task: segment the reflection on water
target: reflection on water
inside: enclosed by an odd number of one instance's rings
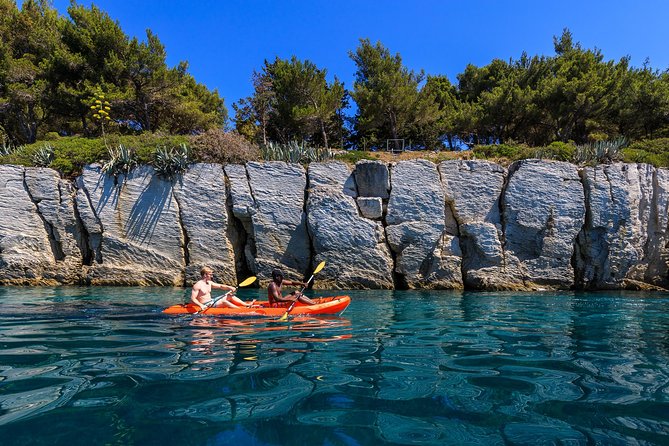
[[[203,316],[168,316],[161,313],[163,307],[187,299],[185,290],[129,288],[0,288],[0,444],[264,444],[329,444],[334,445],[401,444],[669,444],[669,295],[545,293],[541,294],[368,291],[351,293],[353,301],[343,317],[302,317],[283,322],[273,319],[227,319]],[[259,297],[258,290],[244,290],[243,298]]]

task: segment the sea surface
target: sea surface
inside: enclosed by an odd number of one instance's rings
[[[171,316],[160,313],[164,307],[187,300],[188,290],[173,288],[104,288],[96,287],[26,288],[0,287],[0,445],[558,445],[669,445],[669,294],[615,293],[515,293],[351,291],[352,303],[342,316],[289,319],[228,319],[197,315]],[[250,299],[261,297],[261,290],[242,290],[240,297]],[[314,291],[314,296],[335,294]]]

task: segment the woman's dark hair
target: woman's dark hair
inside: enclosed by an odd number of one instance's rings
[[[279,278],[279,277],[283,278],[284,277],[282,271],[279,269],[273,269],[271,275],[272,273],[272,278],[275,279]]]

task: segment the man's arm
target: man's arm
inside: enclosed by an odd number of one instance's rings
[[[233,292],[237,289],[233,286],[231,286],[223,284],[219,284],[214,282],[210,282],[210,283],[212,286],[212,288],[226,290]]]
[[[296,281],[284,280],[282,283],[282,284],[290,286],[299,286],[306,287],[306,285],[304,282]]]

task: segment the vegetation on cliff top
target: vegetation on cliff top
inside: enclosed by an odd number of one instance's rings
[[[518,60],[495,60],[483,67],[468,65],[453,84],[445,75],[411,71],[403,65],[401,57],[379,43],[361,39],[358,47],[349,53],[356,66],[355,80],[350,91],[337,78],[327,81],[327,70],[297,58],[266,60],[259,71],[252,74],[253,94],[235,104],[234,132],[229,131],[227,111],[223,99],[190,76],[186,61],[168,68],[165,47],[149,29],[145,41],[127,37],[118,23],[94,5],[89,8],[72,2],[67,17],[60,16],[45,0],[26,0],[19,9],[14,0],[0,0],[0,162],[28,165],[48,165],[69,176],[77,173],[85,163],[98,162],[114,166],[114,157],[123,152],[132,162],[179,170],[184,161],[237,162],[260,159],[280,159],[303,162],[335,157],[348,161],[383,157],[366,150],[384,150],[389,139],[400,139],[410,150],[423,150],[426,158],[441,159],[452,155],[427,155],[433,151],[471,149],[456,156],[492,159],[503,162],[534,156],[578,163],[615,161],[646,162],[658,166],[669,166],[669,73],[644,65],[640,68],[631,67],[628,58],[607,62],[600,50],[582,48],[567,29],[554,40],[555,56],[531,56],[523,53]],[[346,114],[353,102],[355,115]]]

